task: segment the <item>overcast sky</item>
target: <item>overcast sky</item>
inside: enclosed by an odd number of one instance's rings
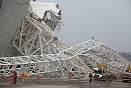
[[[41,2],[58,3],[60,8],[62,9],[62,20],[64,24],[64,26],[62,26],[60,31],[58,34],[58,35],[67,45],[72,46],[73,46],[91,39],[91,37],[93,37],[100,42],[115,50],[115,51],[122,52],[131,52],[131,0],[36,0],[37,2]]]

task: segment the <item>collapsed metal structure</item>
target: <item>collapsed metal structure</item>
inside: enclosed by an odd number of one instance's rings
[[[12,41],[12,43],[22,55],[30,55],[43,54],[41,55],[46,54],[55,54],[61,51],[62,50],[69,48],[64,42],[57,37],[53,30],[55,29],[52,29],[46,24],[44,20],[43,20],[34,13],[31,9],[30,7],[27,12],[27,16],[25,16],[22,22],[22,23],[16,33]],[[57,21],[55,22],[56,24],[55,28],[56,28],[58,24],[59,26],[60,20],[56,20],[58,18],[52,18],[53,23],[55,21]],[[52,14],[51,12],[50,14]],[[53,16],[55,17],[55,15]],[[50,22],[50,19],[49,20]]]
[[[23,56],[8,57],[4,57],[0,58],[0,75],[4,75],[6,76],[12,74],[12,71],[17,70],[18,74],[20,74],[24,72],[26,72],[31,75],[40,74],[44,77],[49,78],[49,77],[58,78],[64,78],[68,77],[69,72],[72,73],[74,78],[77,78],[82,77],[89,73],[93,71],[93,68],[96,68],[99,63],[103,63],[107,65],[107,71],[115,74],[122,73],[126,72],[126,70],[130,64],[130,62],[124,58],[118,53],[112,49],[94,39],[92,39],[72,47],[70,47],[63,42],[54,32],[54,30],[56,30],[60,28],[61,19],[61,15],[60,12],[56,13],[51,10],[47,10],[45,13],[43,18],[41,18],[33,11],[31,7],[29,7],[27,11],[27,15],[25,15],[23,20],[16,33],[11,41],[12,46],[14,46]]]

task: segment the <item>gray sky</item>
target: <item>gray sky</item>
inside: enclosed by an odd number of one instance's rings
[[[60,8],[62,9],[62,18],[64,25],[65,26],[62,26],[60,31],[58,35],[67,45],[72,46],[73,46],[86,41],[90,39],[93,37],[100,42],[115,50],[115,51],[122,52],[131,52],[131,0],[35,0],[38,2],[43,2],[58,3]]]

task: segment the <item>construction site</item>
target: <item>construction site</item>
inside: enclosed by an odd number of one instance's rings
[[[11,87],[16,88],[22,84],[35,83],[41,83],[40,85],[50,82],[53,80],[57,81],[59,84],[60,82],[64,85],[74,85],[69,83],[76,82],[75,86],[71,88],[78,86],[82,86],[84,84],[86,87],[91,85],[87,85],[89,78],[88,76],[91,72],[93,75],[93,80],[95,80],[95,83],[102,81],[119,82],[123,83],[126,82],[131,82],[131,62],[126,59],[117,52],[109,47],[101,43],[93,37],[89,40],[72,47],[68,46],[65,42],[60,39],[55,32],[56,31],[60,30],[62,24],[62,20],[61,15],[62,15],[61,10],[58,3],[48,3],[30,2],[30,0],[0,0],[0,80],[1,85],[8,84],[14,84],[13,77],[13,72],[17,70],[18,78],[18,85]],[[83,83],[80,85],[76,85],[78,83]],[[97,88],[95,86],[88,88]],[[105,83],[105,86],[108,85],[108,83]],[[42,80],[48,80],[45,82]],[[131,86],[128,83],[128,87]],[[120,88],[124,88],[122,87],[118,86]],[[45,88],[49,87],[46,86]],[[7,87],[2,87],[5,88]],[[38,88],[40,87],[35,87]]]

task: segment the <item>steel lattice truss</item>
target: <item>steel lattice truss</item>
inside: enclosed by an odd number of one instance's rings
[[[40,19],[31,9],[32,8],[29,8],[27,14],[28,15],[24,17],[23,21],[15,35],[12,41],[12,43],[22,55],[30,55],[47,54],[55,54],[61,51],[62,50],[69,48],[69,46],[68,46],[61,40],[55,35],[54,31],[47,26],[45,22]],[[60,22],[58,20],[58,27]],[[58,28],[57,25],[56,27]]]
[[[109,72],[118,73],[122,73],[126,71],[130,64],[130,62],[120,55],[120,54],[108,47],[103,44],[100,44],[102,45],[98,47],[93,49],[92,51],[95,51],[93,52],[97,57],[101,57],[103,60],[100,62],[103,63],[107,64],[107,70],[109,70]]]
[[[107,71],[110,72],[115,73],[113,74],[122,73],[126,72],[127,69],[131,63],[126,59],[120,55],[120,54],[108,47],[101,43],[100,43],[97,41],[93,39],[91,40],[89,40],[87,44],[87,42],[81,43],[81,44],[74,47],[72,47],[66,50],[65,52],[72,50],[79,56],[79,58],[84,60],[84,64],[85,63],[92,69],[96,67],[97,67],[98,64],[103,63],[107,65]],[[84,47],[88,47],[88,49],[86,48]],[[73,57],[72,54],[71,56]],[[79,53],[80,52],[82,53]]]
[[[102,50],[98,48],[104,46],[102,44],[97,42],[98,41],[90,40],[89,41],[82,43],[78,45],[62,51],[57,54],[51,54],[37,55],[13,57],[0,58],[1,68],[2,69],[0,73],[5,75],[9,75],[15,69],[17,70],[20,75],[23,72],[27,72],[30,74],[49,74],[45,77],[49,76],[50,73],[51,77],[60,78],[62,77],[63,78],[67,77],[69,72],[70,72],[75,75],[73,76],[76,77],[80,77],[92,70],[91,65],[92,67],[96,67],[98,63],[103,62],[101,63],[106,63],[109,71],[117,74],[119,72],[123,72],[124,68],[125,69],[127,68],[123,65],[119,64],[120,60],[121,60],[121,63],[125,63],[129,65],[130,63],[120,56],[115,52],[111,50],[111,49],[105,46],[105,48],[108,48],[111,54],[114,55],[118,55],[119,57],[120,58],[114,58],[113,56],[110,60],[110,55],[105,58],[101,57],[105,55],[100,55],[100,53],[95,53],[97,51],[101,52]],[[116,61],[112,61],[115,59],[117,59],[119,62]],[[74,69],[72,72],[72,68]],[[93,52],[94,50],[95,52]],[[112,60],[112,58],[114,59]]]
[[[95,44],[96,42],[90,40],[88,41],[83,43],[76,46],[60,52],[57,54],[52,54],[36,55],[16,57],[12,57],[0,58],[1,68],[2,69],[0,73],[9,75],[15,69],[17,70],[19,74],[23,73],[24,72],[28,72],[30,74],[38,74],[51,73],[58,72],[55,74],[54,75],[55,78],[57,74],[57,77],[67,77],[68,75],[67,73],[71,72],[73,75],[74,73],[74,77],[79,77],[84,75],[81,73],[89,73],[87,72],[91,71],[87,64],[85,64],[83,60],[79,58],[79,56],[77,55],[84,53],[82,52],[88,51],[98,46],[99,45]],[[73,71],[72,71],[72,67],[75,70]],[[76,52],[77,50],[77,54]],[[58,75],[59,72],[59,76]]]
[[[61,40],[55,35],[54,31],[49,28],[44,21],[41,21],[37,15],[29,8],[28,12],[18,30],[12,41],[12,43],[19,52],[25,56],[11,57],[4,57],[0,58],[0,74],[3,75],[9,75],[13,72],[11,71],[17,70],[18,74],[20,74],[24,72],[29,72],[27,73],[31,75],[38,74],[43,74],[43,76],[48,77],[60,78],[64,78],[68,77],[69,72],[73,74],[75,78],[85,76],[85,74],[89,72],[100,63],[105,63],[107,66],[107,71],[117,74],[118,73],[123,73],[127,69],[130,62],[125,59],[115,51],[93,39],[77,45],[73,47],[68,46]]]

